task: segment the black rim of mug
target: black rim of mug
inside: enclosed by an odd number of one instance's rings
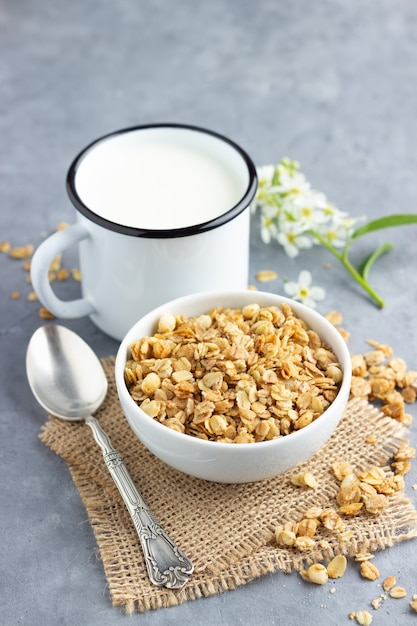
[[[249,207],[255,195],[257,188],[257,178],[255,165],[247,153],[237,144],[222,134],[197,126],[172,123],[160,123],[128,127],[107,134],[95,140],[85,147],[75,158],[69,168],[66,181],[67,193],[72,203],[78,211],[90,220],[107,229],[123,234],[145,238],[175,238],[194,235],[215,229],[232,220]],[[126,226],[106,219],[97,214],[84,204],[77,192],[75,184],[75,179],[78,167],[87,153],[100,143],[112,137],[140,130],[153,129],[159,128],[178,128],[208,134],[226,143],[239,153],[247,166],[249,177],[247,189],[238,203],[226,212],[211,220],[198,224],[176,229],[148,229]]]

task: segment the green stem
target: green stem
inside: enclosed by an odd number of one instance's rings
[[[345,268],[356,281],[371,297],[378,305],[381,309],[385,306],[385,302],[374,290],[370,285],[360,274],[349,261],[348,256],[348,250],[349,246],[347,243],[342,254],[339,252],[318,233],[313,230],[309,230],[310,234],[334,256],[342,263]]]
[[[377,259],[383,254],[393,249],[393,245],[388,242],[383,244],[378,248],[363,261],[359,267],[358,271],[363,278],[367,280],[371,268]]]

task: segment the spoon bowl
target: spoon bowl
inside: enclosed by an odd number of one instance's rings
[[[42,407],[49,413],[66,420],[84,420],[91,429],[95,440],[101,448],[106,465],[128,509],[138,534],[144,554],[147,571],[152,584],[169,588],[182,588],[187,581],[194,568],[191,562],[179,549],[157,521],[137,489],[130,476],[121,456],[112,446],[108,437],[92,414],[98,409],[106,397],[108,386],[106,376],[99,360],[87,343],[75,333],[62,326],[52,324],[38,328],[29,341],[26,357],[26,368],[28,381],[34,396]]]
[[[51,324],[40,328],[32,335],[28,347],[26,361],[27,377],[34,396],[42,407],[50,413],[63,419],[72,420],[81,420],[86,418],[97,411],[106,397],[108,385],[104,371],[98,358],[88,345],[78,335],[64,327]]]

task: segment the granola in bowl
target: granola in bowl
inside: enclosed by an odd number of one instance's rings
[[[321,416],[337,396],[343,376],[342,369],[332,349],[294,311],[288,303],[262,307],[255,302],[240,308],[217,307],[195,317],[165,313],[159,318],[156,333],[139,339],[130,345],[131,357],[126,363],[125,380],[132,398],[147,415],[173,430],[207,440],[228,443],[251,443],[272,440],[302,429]]]

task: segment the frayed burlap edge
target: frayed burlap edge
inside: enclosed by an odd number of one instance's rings
[[[354,536],[347,542],[341,542],[338,535],[320,528],[316,545],[308,554],[278,547],[274,541],[274,529],[279,524],[300,519],[310,506],[334,507],[338,484],[329,468],[334,461],[347,460],[359,470],[373,464],[386,466],[400,445],[407,442],[405,429],[397,422],[379,413],[377,409],[364,401],[356,399],[350,401],[336,432],[323,449],[311,459],[294,470],[298,472],[308,469],[314,473],[319,485],[316,490],[302,490],[289,482],[290,473],[259,483],[240,485],[226,485],[206,482],[183,474],[168,467],[147,451],[132,433],[121,411],[113,378],[114,358],[110,356],[102,361],[109,381],[109,391],[105,402],[96,415],[117,450],[122,454],[131,475],[153,512],[182,550],[194,562],[195,570],[185,588],[175,591],[156,587],[149,582],[138,538],[130,517],[106,468],[100,451],[89,430],[83,423],[69,423],[51,417],[42,428],[40,439],[65,460],[85,506],[100,552],[112,603],[130,613],[171,606],[234,589],[256,578],[279,570],[288,573],[316,561],[328,560],[337,554],[353,555],[359,552],[382,550],[417,535],[417,512],[405,493],[401,492],[389,497],[389,505],[382,515],[376,516],[365,514],[346,519],[346,530],[351,530]],[[373,433],[377,444],[366,443],[366,436]]]

